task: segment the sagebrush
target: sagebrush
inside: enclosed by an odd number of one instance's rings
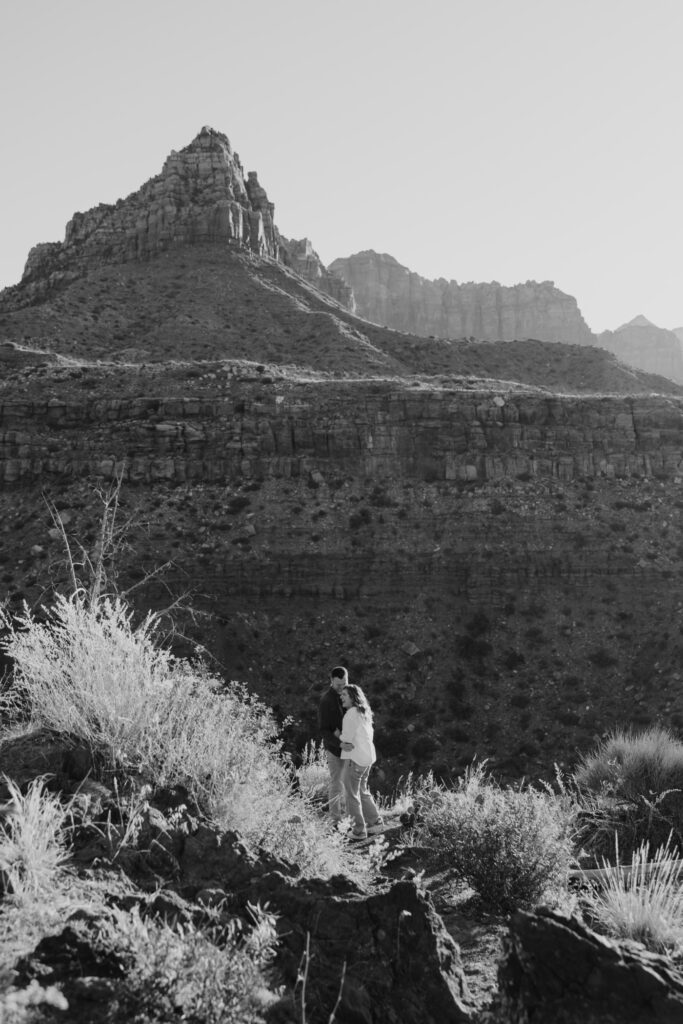
[[[567,801],[547,791],[526,787],[502,787],[487,774],[485,764],[473,766],[452,790],[442,785],[433,787],[428,799],[423,798],[419,808],[419,835],[444,867],[449,867],[475,890],[487,905],[506,912],[518,907],[534,905],[543,899],[551,901],[564,893],[573,856],[573,812]]]

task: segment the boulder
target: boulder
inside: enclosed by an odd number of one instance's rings
[[[630,1024],[679,1024],[683,1019],[683,977],[674,970],[669,959],[649,952],[635,943],[619,943],[597,934],[576,918],[541,908],[534,912],[517,911],[511,919],[505,957],[499,969],[500,1019],[509,1024]]]

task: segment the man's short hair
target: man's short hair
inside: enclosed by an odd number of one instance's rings
[[[347,679],[348,675],[347,669],[341,666],[336,666],[331,670],[330,677],[332,679],[338,678],[343,679]]]

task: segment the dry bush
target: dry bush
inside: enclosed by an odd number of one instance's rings
[[[530,787],[504,788],[487,776],[484,764],[470,769],[454,789],[436,785],[420,806],[417,838],[430,848],[439,863],[452,869],[476,891],[485,903],[498,910],[507,912],[517,907],[534,905],[543,899],[553,901],[561,898],[566,888],[569,868],[573,858],[573,810],[564,797]]]
[[[37,622],[27,610],[19,620],[3,619],[8,634],[4,646],[16,663],[14,686],[4,695],[4,711],[21,713],[29,706],[33,723],[77,738],[91,746],[103,771],[136,770],[161,785],[183,784],[220,825],[238,830],[247,842],[259,845],[299,865],[304,874],[330,875],[351,867],[342,838],[316,812],[307,798],[293,791],[291,765],[283,753],[273,713],[236,683],[226,684],[200,666],[176,659],[154,645],[155,621],[151,615],[135,628],[131,613],[122,600],[102,599],[94,605],[80,593],[71,598],[58,597],[47,622]]]
[[[107,954],[115,954],[125,968],[125,988],[117,1002],[117,1011],[113,1021],[168,1024],[184,1021],[200,1021],[204,1024],[260,1024],[268,1007],[279,998],[269,988],[266,976],[276,941],[275,918],[259,908],[252,908],[254,923],[252,928],[208,926],[201,930],[190,924],[172,926],[156,919],[142,918],[136,910],[129,913],[114,909],[109,920],[103,921],[94,942]]]
[[[318,743],[311,741],[306,745],[302,757],[302,761],[296,772],[300,790],[306,798],[317,803],[322,803],[327,800],[328,794],[329,771],[326,756],[326,752],[322,741]]]

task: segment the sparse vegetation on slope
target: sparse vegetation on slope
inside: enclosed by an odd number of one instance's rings
[[[450,868],[476,891],[487,905],[505,912],[521,907],[533,906],[542,900],[556,901],[564,896],[573,852],[572,836],[574,813],[567,800],[545,790],[537,790],[530,786],[502,787],[489,776],[483,764],[471,768],[453,789],[437,784],[428,785],[417,798],[420,809],[419,838],[441,865]]]
[[[29,709],[32,723],[74,737],[92,748],[101,773],[133,772],[162,786],[183,785],[209,814],[224,827],[236,830],[247,840],[299,865],[304,873],[327,875],[341,869],[345,862],[344,842],[293,787],[290,766],[282,751],[276,724],[271,712],[236,684],[225,685],[200,666],[177,659],[154,645],[154,618],[148,617],[137,627],[133,625],[132,614],[120,600],[103,600],[91,608],[83,596],[58,597],[47,622],[39,622],[27,612],[21,619],[3,619],[9,635],[4,646],[16,662],[15,680],[4,699],[6,710],[17,716]]]

